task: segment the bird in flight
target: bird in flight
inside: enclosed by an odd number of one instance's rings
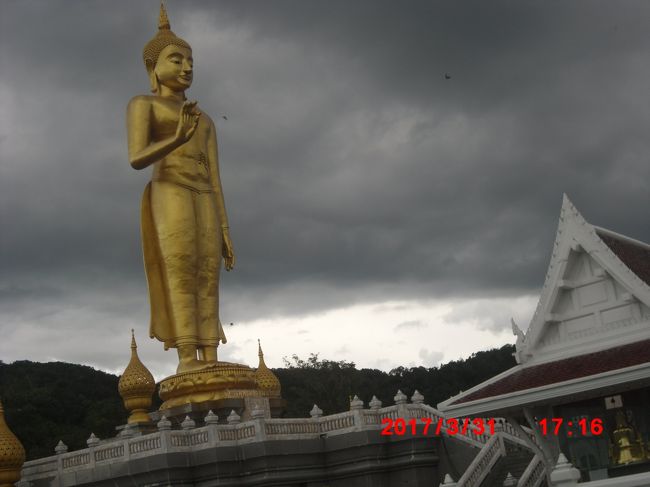
[[[451,79],[451,75],[449,73],[445,73],[444,76],[445,79],[447,80]]]

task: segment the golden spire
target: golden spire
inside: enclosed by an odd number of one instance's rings
[[[134,330],[132,328],[131,351],[131,359],[119,381],[118,386],[119,393],[123,400],[126,408],[130,413],[128,423],[145,423],[150,421],[147,411],[151,406],[152,402],[152,396],[155,390],[155,380],[150,372],[139,359],[137,352],[137,346],[134,334]]]
[[[0,487],[10,487],[21,478],[21,469],[26,457],[24,448],[17,438],[9,428],[5,421],[2,403],[0,401]]]
[[[255,373],[257,384],[264,396],[271,397],[280,397],[281,389],[281,385],[279,380],[271,370],[266,365],[264,361],[264,356],[259,338],[258,338],[258,350],[259,362],[258,367]]]
[[[259,338],[258,339],[258,352],[259,362],[261,366],[263,364],[265,367],[263,352],[261,346],[261,342]]]
[[[162,0],[161,1],[160,7],[159,22],[159,30],[170,30],[170,24],[164,4]]]

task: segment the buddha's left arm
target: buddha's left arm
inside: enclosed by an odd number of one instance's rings
[[[219,170],[218,155],[218,148],[215,124],[209,119],[208,154],[208,161],[210,172],[211,184],[214,190],[219,221],[221,228],[223,244],[222,254],[224,258],[226,270],[231,270],[234,266],[235,258],[232,243],[229,234],[229,226],[223,193]]]
[[[211,184],[216,195],[218,215],[221,227],[228,227],[228,222],[219,171],[218,154],[218,148],[216,136],[216,131],[214,123],[210,120],[210,125],[208,139],[208,155],[207,155],[209,164]]]

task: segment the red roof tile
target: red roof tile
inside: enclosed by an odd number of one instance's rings
[[[650,285],[650,250],[625,240],[619,239],[608,234],[599,233],[599,236],[605,243],[618,257],[621,261],[641,279],[646,283]]]
[[[458,400],[450,404],[459,404],[467,402],[534,388],[594,375],[623,368],[650,362],[650,339],[601,351],[521,369]]]

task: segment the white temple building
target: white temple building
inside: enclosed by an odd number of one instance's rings
[[[525,334],[512,322],[516,337],[516,366],[439,404],[438,409],[448,417],[505,417],[518,431],[523,424],[533,430],[533,436],[522,434],[549,474],[556,465],[560,451],[580,471],[582,481],[610,479],[600,485],[650,485],[650,332],[650,245],[588,223],[565,195],[557,233],[546,277],[537,308]],[[620,484],[622,477],[645,475],[646,483]]]

